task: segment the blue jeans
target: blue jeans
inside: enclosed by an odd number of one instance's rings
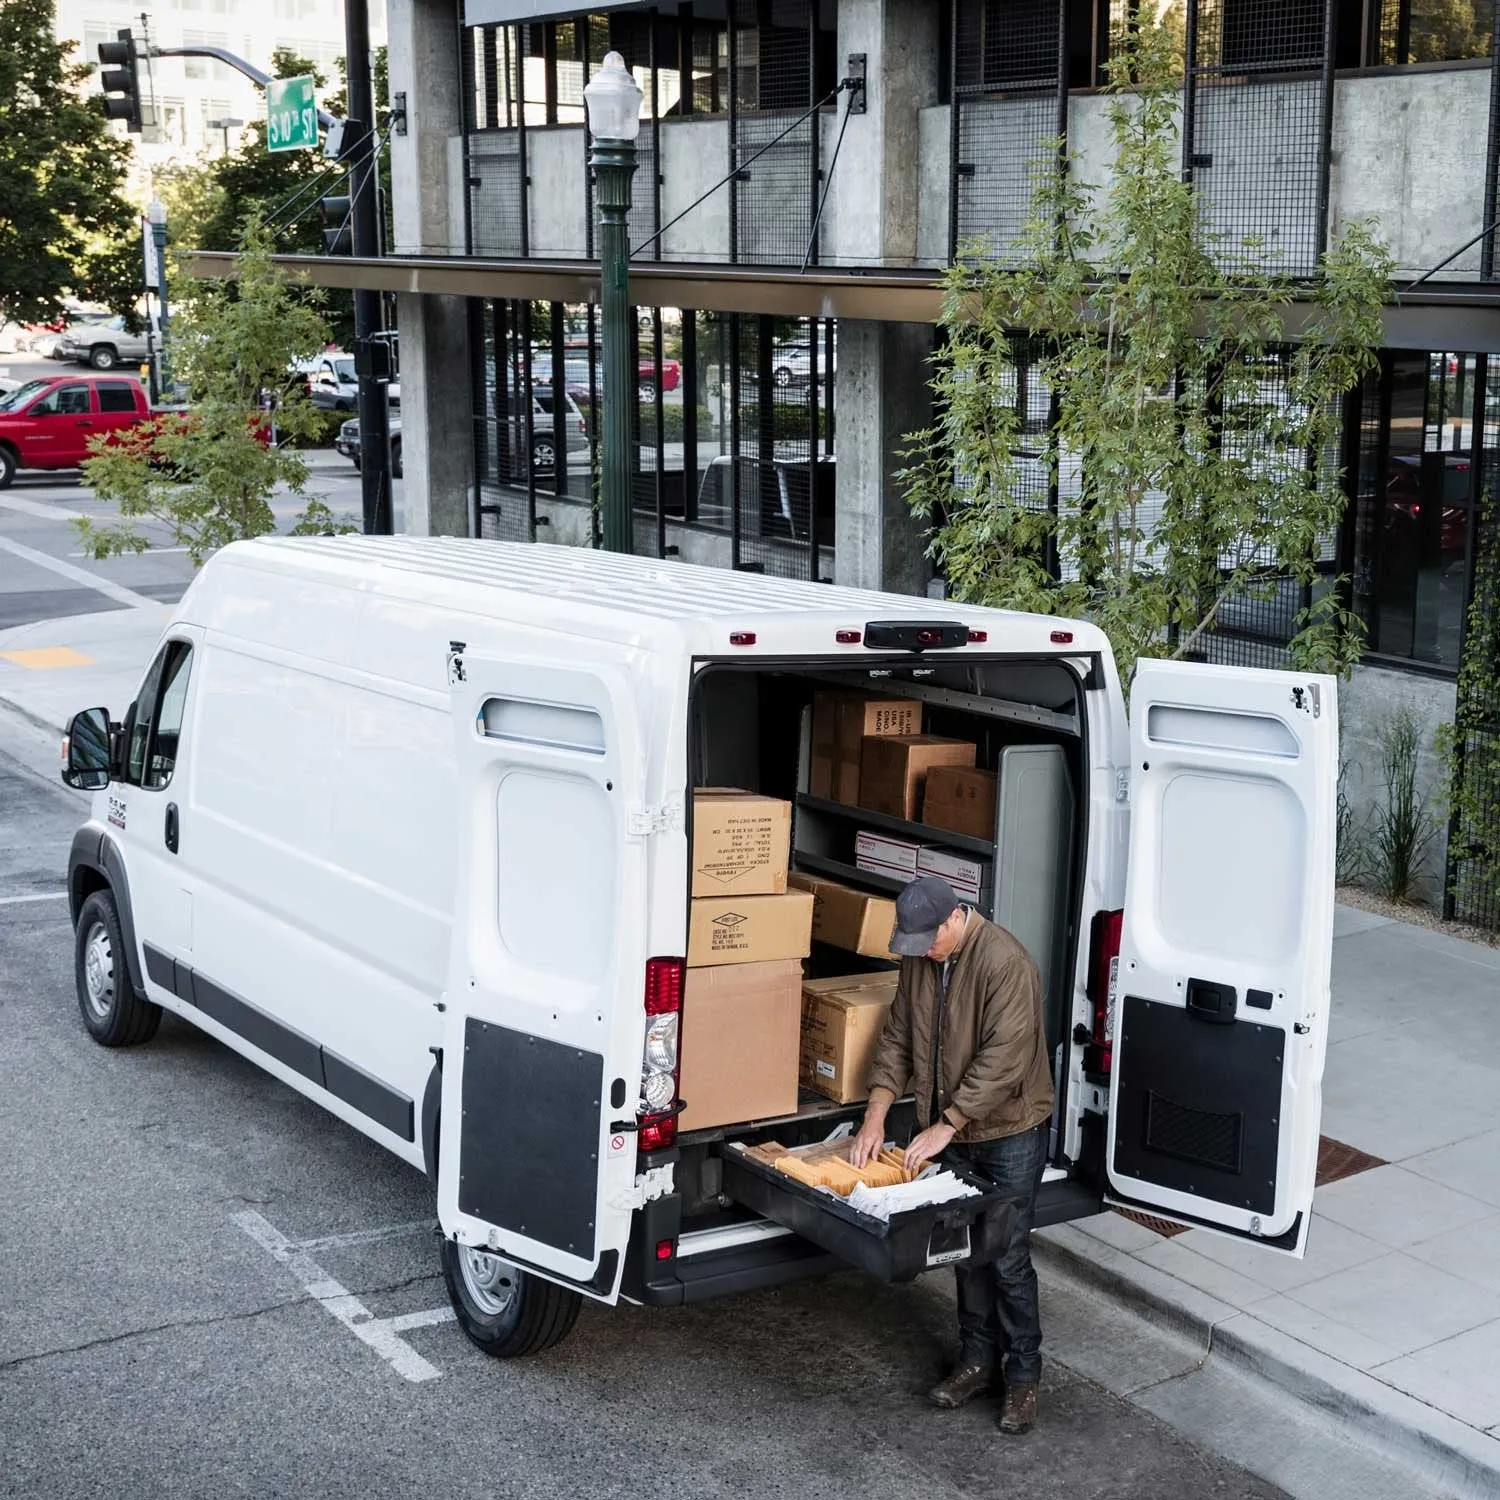
[[[943,1156],[961,1163],[1005,1193],[1016,1209],[1009,1239],[999,1257],[985,1264],[956,1266],[960,1350],[959,1363],[997,1368],[1004,1359],[1004,1377],[1009,1384],[1039,1380],[1041,1334],[1038,1284],[1030,1253],[1030,1238],[1050,1134],[1049,1121],[1031,1129],[996,1140],[950,1146]]]

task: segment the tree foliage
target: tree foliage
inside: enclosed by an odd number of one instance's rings
[[[92,69],[69,58],[70,43],[55,39],[55,0],[6,0],[0,7],[0,320],[40,321],[57,315],[64,295],[103,302],[122,312],[132,312],[139,295],[141,272],[137,214],[123,195],[130,148],[111,134],[96,100],[85,91]]]
[[[149,519],[167,526],[174,545],[185,547],[196,565],[219,546],[275,531],[272,493],[282,488],[307,501],[294,530],[298,535],[330,529],[335,520],[323,501],[307,496],[308,467],[295,450],[266,441],[269,418],[261,407],[264,395],[276,394],[275,424],[280,439],[304,438],[318,428],[323,416],[309,401],[302,381],[288,375],[294,362],[314,356],[328,340],[328,327],[310,298],[292,288],[272,261],[268,234],[251,227],[242,245],[236,282],[184,281],[173,288],[172,355],[174,376],[186,384],[192,405],[187,411],[161,413],[145,423],[94,440],[82,471],[98,499],[118,502],[122,518],[119,525],[82,519],[75,522],[87,553],[97,558],[145,550],[150,544],[137,523]]]
[[[1056,142],[1036,181],[1031,217],[1016,270],[997,266],[984,245],[968,246],[946,276],[942,347],[935,359],[936,425],[912,436],[902,482],[915,513],[932,522],[931,549],[958,598],[1091,619],[1107,631],[1125,676],[1140,655],[1199,655],[1227,606],[1312,594],[1316,602],[1298,615],[1291,656],[1302,666],[1343,669],[1358,652],[1359,629],[1317,567],[1346,503],[1336,465],[1340,399],[1373,364],[1391,261],[1364,224],[1348,226],[1303,294],[1314,310],[1291,347],[1287,313],[1298,287],[1271,268],[1263,244],[1227,245],[1204,228],[1193,187],[1180,178],[1180,48],[1169,29],[1145,23],[1113,65],[1109,116],[1116,160],[1107,193],[1082,184]]]

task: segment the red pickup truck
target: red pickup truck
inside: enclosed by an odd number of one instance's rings
[[[128,377],[98,378],[63,375],[31,380],[0,401],[0,490],[11,484],[18,469],[76,469],[88,455],[88,443],[96,436],[140,423],[153,415],[140,381]]]

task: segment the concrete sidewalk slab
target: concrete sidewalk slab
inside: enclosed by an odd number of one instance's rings
[[[60,734],[73,714],[88,707],[105,706],[116,719],[124,715],[173,607],[155,602],[135,607],[38,622],[0,632],[0,703],[36,726]]]

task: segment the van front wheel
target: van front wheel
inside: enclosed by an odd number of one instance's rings
[[[492,1357],[511,1358],[539,1353],[559,1343],[573,1328],[582,1300],[579,1294],[521,1270],[500,1257],[446,1238],[442,1244],[443,1273],[458,1323],[472,1343]]]
[[[106,890],[98,890],[89,895],[80,909],[75,934],[75,981],[82,1019],[93,1039],[108,1047],[135,1045],[148,1041],[155,1035],[161,1018],[161,1008],[134,993],[126,962],[126,951],[113,896]]]

